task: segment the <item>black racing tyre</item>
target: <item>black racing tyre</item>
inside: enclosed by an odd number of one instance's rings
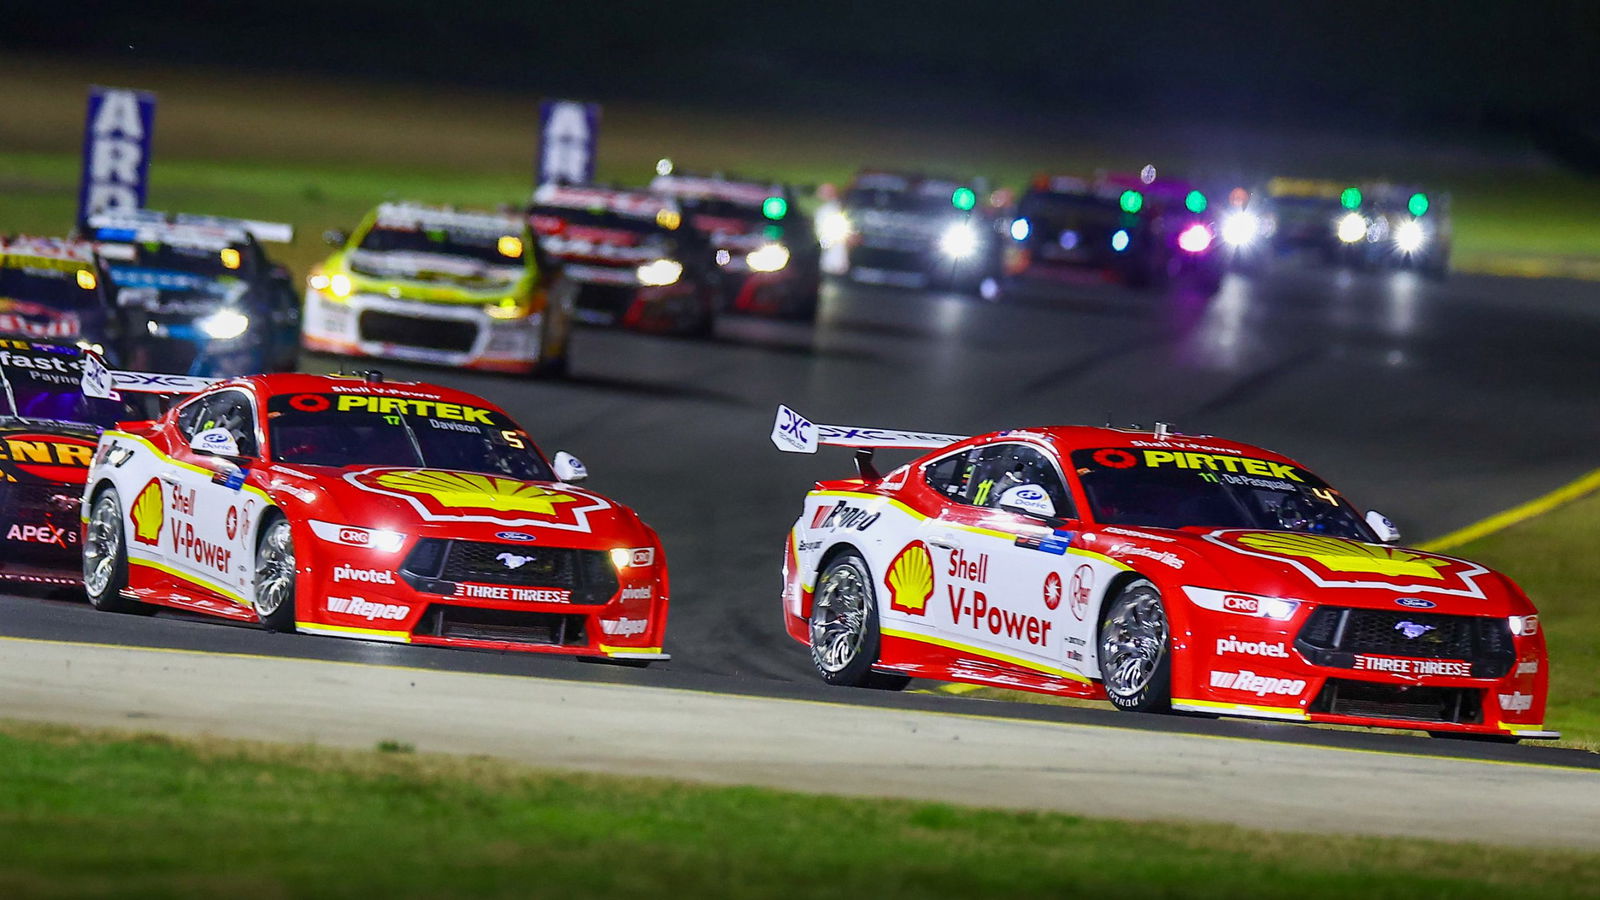
[[[1168,622],[1159,591],[1149,580],[1140,578],[1125,585],[1103,608],[1097,646],[1101,675],[1109,700],[1120,710],[1138,712],[1171,712],[1171,642]]]
[[[856,552],[848,551],[830,559],[819,580],[809,620],[809,640],[813,664],[824,681],[830,684],[901,691],[909,682],[909,676],[872,671],[878,657],[881,639],[875,587],[866,562]]]
[[[258,536],[255,557],[255,573],[252,606],[266,630],[288,633],[295,631],[297,574],[292,533],[288,520],[279,512],[269,511],[264,516]]]
[[[83,567],[85,591],[92,606],[101,611],[123,613],[149,614],[155,610],[147,605],[127,598],[121,593],[128,587],[128,561],[123,514],[116,488],[107,486],[96,493],[91,502],[83,548]]]

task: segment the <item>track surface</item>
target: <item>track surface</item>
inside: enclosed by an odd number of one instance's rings
[[[1143,294],[1105,286],[1071,287],[997,306],[961,297],[849,285],[829,285],[817,328],[755,320],[725,321],[714,341],[694,341],[587,330],[574,340],[574,378],[554,384],[380,363],[390,377],[441,381],[486,395],[519,417],[549,453],[566,448],[589,463],[592,487],[635,507],[661,533],[671,562],[674,590],[668,645],[674,661],[640,672],[533,658],[282,636],[165,614],[150,619],[99,615],[78,604],[0,596],[0,635],[383,662],[439,669],[528,674],[898,706],[921,706],[1168,730],[1174,729],[1429,752],[1582,763],[1588,756],[1540,748],[1498,748],[1267,725],[1119,716],[1093,711],[824,689],[802,650],[781,634],[777,603],[781,543],[810,481],[851,471],[842,450],[807,458],[778,453],[767,440],[775,405],[784,401],[817,420],[971,433],[1028,424],[1173,422],[1181,430],[1253,441],[1299,458],[1365,505],[1383,508],[1413,540],[1448,531],[1553,488],[1594,466],[1591,450],[1600,430],[1591,408],[1600,377],[1592,358],[1600,323],[1593,287],[1584,283],[1460,277],[1439,285],[1411,275],[1289,270],[1248,279],[1230,276],[1216,297]],[[311,356],[307,369],[331,372],[339,361]]]

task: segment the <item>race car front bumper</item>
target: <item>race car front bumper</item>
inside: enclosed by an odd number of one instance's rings
[[[307,350],[350,356],[386,358],[445,366],[508,372],[529,372],[540,362],[543,316],[539,313],[508,319],[494,318],[481,305],[429,303],[358,293],[340,301],[315,290],[306,291],[301,341]]]

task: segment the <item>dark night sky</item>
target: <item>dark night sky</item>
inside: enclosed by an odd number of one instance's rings
[[[1053,4],[990,0],[961,4],[859,3],[592,2],[483,4],[374,0],[339,3],[127,2],[21,4],[6,13],[0,49],[334,73],[388,80],[458,82],[616,99],[683,99],[727,105],[837,106],[938,115],[979,108],[1049,113],[1367,125],[1386,132],[1443,124],[1467,130],[1516,128],[1528,121],[1587,121],[1600,100],[1600,4],[1579,0],[1515,3],[1347,0],[1343,2]]]

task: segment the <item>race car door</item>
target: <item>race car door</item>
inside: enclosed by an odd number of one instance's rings
[[[237,605],[248,605],[252,579],[253,556],[248,545],[248,525],[254,505],[247,502],[242,487],[250,465],[257,460],[260,444],[254,400],[243,389],[231,389],[200,396],[178,412],[177,425],[183,442],[172,451],[173,462],[157,472],[168,504],[159,548],[167,563],[180,577]]]
[[[937,588],[931,618],[950,647],[968,650],[997,663],[1067,677],[1079,670],[1068,662],[1066,638],[1068,607],[1062,601],[1064,554],[1070,536],[1045,519],[1070,519],[1072,510],[1065,483],[1050,455],[1040,446],[1020,441],[985,445],[935,462],[924,470],[924,478],[949,501],[939,516],[924,523],[924,540],[933,558]]]

